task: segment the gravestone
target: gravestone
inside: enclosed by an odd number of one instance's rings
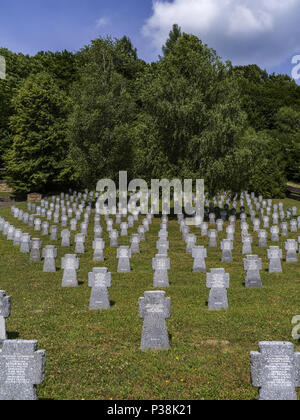
[[[281,261],[282,257],[282,250],[277,246],[271,246],[267,251],[267,257],[269,260],[269,272],[272,273],[281,273],[282,271]]]
[[[147,350],[151,349],[155,350],[170,349],[169,338],[166,323],[166,319],[170,318],[171,314],[171,299],[165,297],[165,291],[149,291],[144,293],[144,297],[139,298],[139,314],[140,318],[144,319],[142,333],[140,350]]]
[[[206,274],[206,287],[210,289],[208,304],[208,309],[213,310],[228,309],[228,305],[227,290],[229,286],[230,275],[222,268],[216,269],[211,269],[211,272]]]
[[[218,235],[217,230],[209,230],[208,233],[209,242],[208,246],[211,247],[217,247],[217,241]]]
[[[221,245],[222,255],[221,261],[224,262],[232,262],[233,260],[232,254],[233,246],[232,240],[228,239],[225,239],[221,241]]]
[[[245,259],[243,259],[244,269],[246,272],[246,277],[245,286],[248,287],[262,287],[262,283],[260,275],[260,271],[262,268],[262,262],[260,258],[256,255],[247,255]]]
[[[43,249],[42,253],[44,260],[43,272],[47,272],[49,273],[56,272],[56,265],[55,258],[57,258],[57,248],[54,248],[56,247],[52,245],[48,245]]]
[[[78,268],[79,270],[80,260],[76,254],[66,254],[61,260],[61,267],[64,271],[62,282],[62,287],[76,287],[78,286],[77,273]]]
[[[37,341],[15,340],[4,340],[2,350],[0,353],[0,400],[37,400],[37,396],[36,385],[40,384],[44,381],[46,357],[46,353],[45,350],[37,350]]]
[[[134,234],[130,236],[131,249],[131,253],[139,253],[140,251],[139,242],[140,244],[140,238],[138,234]]]
[[[14,232],[13,245],[16,246],[20,246],[21,240],[23,233],[24,232],[20,229],[16,229]]]
[[[157,253],[161,255],[163,255],[167,256],[168,254],[169,245],[169,241],[160,239],[160,240],[156,242]]]
[[[206,265],[205,258],[207,258],[207,252],[204,246],[195,246],[192,251],[192,256],[194,260],[193,265],[193,272],[206,272]]]
[[[110,302],[109,298],[108,289],[112,284],[112,278],[111,273],[108,272],[107,268],[93,268],[93,271],[88,274],[88,286],[92,288],[91,293],[89,307],[90,310],[97,310],[106,309],[110,308]]]
[[[32,238],[31,242],[30,261],[40,261],[41,259],[40,250],[42,246],[42,242],[41,239],[37,238]]]
[[[287,342],[265,342],[259,342],[259,352],[250,352],[251,380],[253,387],[260,387],[258,400],[297,400],[297,395],[294,387],[300,387],[300,353],[294,353],[294,344]]]
[[[258,239],[259,237],[258,246],[261,247],[266,247],[267,245],[267,238],[268,234],[266,230],[260,229],[258,232]]]
[[[191,254],[192,252],[192,250],[196,243],[197,239],[196,235],[192,234],[188,234],[186,237],[186,253]]]
[[[277,226],[272,226],[270,230],[271,234],[271,241],[274,242],[278,242],[279,240],[279,227]]]
[[[85,252],[85,242],[86,238],[84,233],[80,233],[75,235],[75,253],[82,254],[86,253]]]
[[[126,273],[131,271],[130,265],[131,251],[129,247],[127,246],[122,246],[118,248],[117,253],[118,265],[117,272],[120,273]]]
[[[101,238],[95,238],[92,245],[94,251],[93,260],[94,261],[104,261],[104,253],[105,243],[103,239]]]
[[[69,230],[67,229],[65,229],[61,231],[61,246],[64,247],[70,247],[70,235],[71,235]]]
[[[296,240],[292,239],[288,239],[285,243],[284,248],[285,246],[286,254],[286,261],[287,263],[294,262],[298,262],[297,251],[297,244]]]
[[[20,252],[23,253],[28,253],[30,252],[31,244],[31,239],[30,234],[26,233],[23,233],[21,238],[20,245]]]
[[[115,229],[111,229],[113,230],[109,231],[110,243],[110,247],[118,247],[118,237],[119,235],[117,230]]]
[[[2,290],[0,290],[0,345],[2,345],[3,341],[7,339],[6,326],[6,320],[10,315],[11,302],[11,298],[8,296],[6,296],[6,292]]]
[[[170,260],[167,256],[158,254],[152,260],[152,267],[154,271],[153,283],[153,287],[169,287],[168,269],[169,271],[170,269]]]

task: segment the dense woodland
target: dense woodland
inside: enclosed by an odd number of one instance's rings
[[[219,190],[228,189],[238,192],[243,189],[274,198],[284,197],[287,181],[300,181],[300,87],[289,76],[270,74],[255,65],[233,67],[230,62],[224,63],[214,50],[205,45],[195,36],[184,33],[175,24],[157,62],[148,64],[138,58],[136,50],[129,39],[98,38],[78,52],[41,52],[34,56],[13,53],[0,47],[0,54],[6,58],[7,78],[0,81],[0,167],[7,168],[6,179],[18,194],[24,194],[30,191],[51,192],[73,188],[95,188],[98,180],[103,178],[118,180],[119,170],[127,170],[129,179],[142,178],[148,181],[154,178],[204,178],[207,191],[212,194]]]

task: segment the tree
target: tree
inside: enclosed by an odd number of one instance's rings
[[[169,33],[169,37],[162,49],[165,58],[171,51],[172,51],[178,40],[182,35],[181,28],[177,25],[179,24],[174,24],[172,29]]]
[[[77,60],[85,64],[79,67],[79,80],[74,86],[72,92],[73,109],[69,119],[69,133],[70,151],[67,162],[69,166],[73,168],[73,174],[72,179],[81,187],[95,187],[98,180],[102,178],[118,179],[119,171],[124,170],[131,172],[132,162],[130,131],[129,127],[136,114],[136,107],[135,102],[130,92],[130,84],[141,65],[127,39],[123,38],[122,41],[99,38],[83,49]]]
[[[225,160],[238,145],[238,140],[244,126],[245,116],[241,110],[239,90],[236,78],[230,72],[230,63],[223,64],[214,51],[203,44],[197,37],[183,33],[166,56],[159,62],[147,67],[144,72],[137,78],[136,87],[140,112],[135,122],[132,136],[134,147],[134,167],[149,178],[153,177],[162,178],[196,178],[203,177],[208,191],[213,195],[218,189],[231,188],[227,181],[229,177],[227,171],[234,169],[224,165]]]
[[[14,114],[10,119],[10,126],[13,136],[12,147],[5,153],[4,160],[7,170],[6,178],[17,194],[23,194],[31,191],[42,192],[60,189],[64,183],[62,162],[67,151],[66,134],[67,102],[64,95],[60,90],[51,76],[46,73],[40,73],[28,77],[12,101]]]

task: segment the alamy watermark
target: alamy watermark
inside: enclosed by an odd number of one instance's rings
[[[298,80],[300,79],[300,55],[296,55],[292,58],[291,63],[291,64],[295,65],[292,70],[292,72],[291,74],[293,79],[297,81]]]
[[[118,213],[125,215],[128,213],[135,214],[135,213],[146,214],[150,212],[155,215],[162,214],[167,215],[171,215],[171,201],[173,204],[174,214],[186,214],[191,217],[190,224],[200,224],[204,218],[204,180],[200,179],[196,180],[194,190],[193,179],[187,179],[182,182],[178,179],[170,181],[166,179],[152,179],[150,190],[146,181],[142,179],[134,179],[128,183],[127,171],[121,171],[119,174],[119,186],[118,191],[115,182],[110,179],[103,179],[97,182],[96,190],[101,193],[96,204],[96,208],[100,214],[116,214],[118,208]],[[173,198],[171,198],[171,191],[173,191]]]
[[[0,79],[4,80],[6,77],[6,61],[4,57],[0,55]]]

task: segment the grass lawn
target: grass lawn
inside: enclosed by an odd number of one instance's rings
[[[244,285],[245,273],[243,269],[239,221],[237,221],[233,255],[234,263],[221,263],[221,248],[207,248],[207,269],[222,267],[230,274],[230,287],[228,291],[229,311],[209,312],[207,306],[209,291],[205,285],[206,274],[192,273],[193,258],[185,252],[185,246],[176,220],[169,221],[169,232],[171,267],[169,274],[170,286],[166,291],[171,300],[171,318],[167,321],[168,331],[171,336],[171,351],[139,351],[143,320],[138,317],[138,298],[143,296],[145,291],[153,289],[152,259],[156,253],[156,243],[161,220],[155,218],[146,237],[146,242],[141,242],[141,253],[132,255],[131,263],[132,273],[117,274],[116,249],[106,247],[105,254],[105,263],[94,263],[92,245],[93,213],[90,222],[85,254],[80,256],[81,265],[78,273],[79,287],[66,289],[61,287],[62,273],[60,267],[62,255],[74,252],[74,247],[62,249],[59,242],[51,242],[11,216],[9,207],[0,208],[0,216],[34,236],[43,238],[43,245],[54,244],[58,246],[57,273],[42,273],[43,262],[30,263],[28,254],[23,254],[0,234],[0,289],[5,290],[12,299],[11,317],[7,321],[8,338],[15,339],[38,340],[38,349],[45,349],[47,356],[45,381],[38,389],[39,399],[149,399],[188,399],[256,399],[258,391],[250,385],[249,352],[258,349],[258,341],[292,341],[295,345],[295,351],[300,351],[299,343],[292,339],[292,318],[300,313],[300,264],[282,262],[283,274],[270,274],[267,270],[266,248],[258,248],[257,234],[253,235],[253,254],[259,255],[263,262],[262,278],[263,289],[246,289]],[[88,285],[88,272],[100,264],[112,272],[112,286],[109,290],[112,305],[109,311],[89,311],[90,289]],[[197,233],[197,245],[208,245],[208,239],[200,237],[200,229],[192,228],[191,233]],[[286,208],[296,205],[300,216],[300,202],[287,199],[283,201]],[[120,245],[129,245],[129,236],[118,240]],[[128,231],[129,235],[137,231],[138,222]],[[17,203],[18,208],[26,209],[26,203]],[[108,247],[109,241],[105,229],[103,235]],[[289,238],[297,238],[298,234],[289,233]],[[284,246],[281,238],[281,242],[267,244]],[[225,225],[219,241],[225,237]]]

